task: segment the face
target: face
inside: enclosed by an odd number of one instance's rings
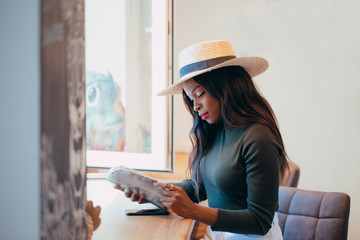
[[[217,99],[213,97],[200,85],[192,79],[183,82],[183,88],[186,94],[193,102],[193,107],[194,111],[198,113],[202,120],[206,121],[210,124],[216,123],[220,118],[220,103]]]

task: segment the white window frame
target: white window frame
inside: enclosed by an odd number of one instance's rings
[[[172,24],[172,2],[169,0],[153,0],[152,5],[152,87],[151,91],[152,95],[151,139],[152,145],[151,153],[139,153],[125,152],[105,151],[87,150],[86,154],[87,162],[87,166],[91,168],[109,168],[121,165],[132,168],[141,170],[160,171],[172,171],[173,162],[172,137],[172,97],[160,97],[155,95],[172,81],[172,36],[170,29]]]

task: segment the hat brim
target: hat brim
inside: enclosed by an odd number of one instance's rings
[[[186,81],[194,77],[210,71],[216,69],[228,66],[240,66],[244,68],[252,78],[262,73],[268,69],[269,63],[264,58],[258,57],[238,57],[240,58],[235,58],[209,68],[192,72],[183,76],[174,84],[164,89],[157,94],[157,96],[164,96],[169,95],[178,94],[182,93],[182,84]]]

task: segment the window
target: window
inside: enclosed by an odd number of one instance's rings
[[[147,170],[170,170],[172,163],[172,97],[156,97],[157,93],[169,84],[172,74],[172,40],[170,16],[172,5],[168,0],[85,0],[85,7],[86,77],[86,122],[87,144],[87,167],[106,168],[121,165],[133,168]]]

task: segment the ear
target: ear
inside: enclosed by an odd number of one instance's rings
[[[111,78],[111,81],[114,81],[112,75],[110,71],[108,71],[108,76],[110,80]]]

